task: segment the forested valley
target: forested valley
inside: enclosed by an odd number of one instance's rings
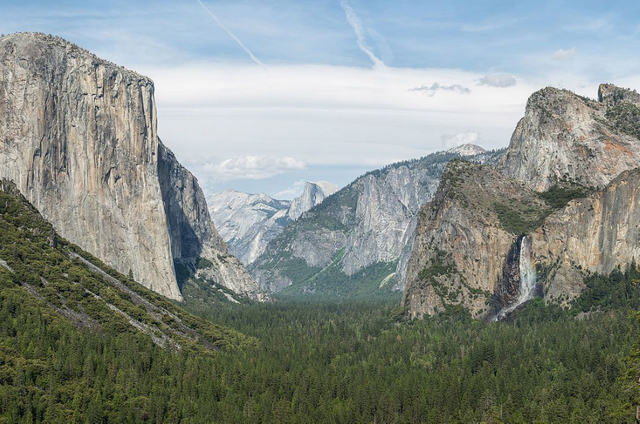
[[[640,306],[639,272],[633,268],[628,272],[615,272],[608,278],[595,276],[587,281],[589,288],[569,312],[534,299],[507,322],[491,323],[473,320],[462,311],[452,309],[444,315],[419,321],[406,321],[397,299],[357,302],[287,300],[271,304],[219,305],[213,308],[192,307],[192,312],[255,338],[255,342],[205,353],[191,350],[172,352],[153,343],[145,334],[126,332],[115,334],[77,329],[6,279],[0,292],[0,421],[21,423],[196,422],[258,423],[265,422],[406,423],[429,422],[634,422],[639,358],[637,310]]]

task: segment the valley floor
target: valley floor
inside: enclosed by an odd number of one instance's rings
[[[625,375],[634,373],[633,353],[639,325],[627,313],[640,304],[635,274],[590,281],[591,288],[570,313],[534,300],[510,322],[488,323],[473,320],[456,309],[438,318],[406,322],[396,300],[326,302],[282,301],[273,304],[223,305],[207,309],[193,307],[192,312],[253,337],[259,341],[205,355],[194,352],[172,353],[157,346],[140,334],[115,335],[81,332],[57,319],[52,325],[38,306],[20,305],[14,289],[0,291],[0,422],[130,422],[321,423],[560,422],[633,422],[635,411]],[[604,312],[585,314],[580,311],[597,309]]]

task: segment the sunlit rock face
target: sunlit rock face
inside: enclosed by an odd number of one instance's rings
[[[312,278],[320,278],[328,269],[345,281],[359,273],[371,274],[373,267],[387,266],[385,273],[377,273],[375,286],[391,283],[396,290],[403,290],[404,278],[420,207],[432,198],[447,162],[453,159],[464,157],[477,162],[495,163],[503,151],[486,152],[478,146],[465,145],[459,149],[466,156],[457,151],[438,152],[418,159],[393,164],[381,169],[369,172],[355,180],[289,224],[282,233],[270,242],[264,253],[251,264],[250,270],[263,287],[272,291],[279,291],[292,285],[303,286]],[[311,285],[300,290],[314,290]]]
[[[60,38],[41,34],[22,33],[1,37],[0,42],[0,176],[14,181],[22,193],[62,235],[123,273],[132,273],[136,280],[155,291],[172,299],[182,299],[174,269],[174,260],[195,261],[198,256],[226,255],[226,247],[211,223],[204,198],[195,178],[179,164],[158,138],[153,83],[147,78],[106,61]],[[221,276],[219,283],[249,293],[258,292],[257,287],[238,262],[237,273]],[[245,279],[240,284],[235,278]]]
[[[461,305],[477,317],[505,316],[535,296],[544,296],[545,301],[567,306],[585,289],[583,278],[592,273],[608,274],[617,267],[623,268],[638,262],[640,251],[639,199],[640,177],[640,94],[604,83],[599,89],[597,101],[583,98],[565,90],[547,88],[532,95],[527,105],[525,116],[518,124],[506,154],[494,168],[462,162],[450,163],[433,200],[421,208],[407,271],[403,301],[411,317],[437,314],[454,305]],[[558,198],[567,187],[579,194],[559,203]]]
[[[503,173],[522,182],[536,191],[548,191],[558,180],[571,180],[590,187],[603,188],[622,172],[639,166],[640,162],[640,108],[640,95],[634,91],[620,88],[607,84],[601,84],[598,95],[598,101],[585,98],[566,90],[546,88],[535,93],[529,98],[524,116],[515,128],[507,153],[499,166]]]
[[[207,199],[210,213],[220,234],[227,243],[231,252],[241,260],[244,264],[249,265],[264,252],[269,242],[279,235],[289,223],[297,219],[305,212],[318,205],[329,196],[337,191],[338,187],[328,182],[321,181],[317,182],[306,182],[302,194],[291,201],[274,199],[265,194],[252,194],[229,190],[214,194]]]

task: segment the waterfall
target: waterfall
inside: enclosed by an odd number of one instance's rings
[[[521,304],[533,298],[535,294],[536,278],[536,273],[535,266],[531,263],[532,255],[532,243],[529,237],[526,236],[521,239],[519,264],[520,278],[520,288],[518,300],[516,302],[516,307]]]
[[[520,241],[519,252],[519,274],[520,284],[517,299],[511,304],[504,307],[493,319],[493,322],[505,317],[509,313],[516,309],[520,305],[531,299],[535,296],[536,288],[536,282],[537,278],[535,266],[532,262],[532,240],[527,236],[523,236]]]

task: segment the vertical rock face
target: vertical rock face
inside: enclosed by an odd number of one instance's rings
[[[566,305],[585,289],[583,280],[587,273],[609,273],[618,266],[625,267],[638,261],[640,253],[640,172],[637,168],[640,164],[640,94],[603,83],[599,90],[597,102],[582,98],[566,91],[548,88],[534,94],[529,100],[525,117],[519,122],[506,155],[500,160],[497,171],[471,164],[452,163],[445,174],[434,200],[422,208],[407,273],[404,301],[412,317],[441,312],[449,305],[462,305],[478,317],[500,310],[508,312],[535,295],[543,295],[546,301]],[[475,291],[494,304],[488,310],[472,296]]]
[[[274,199],[265,194],[251,194],[228,190],[210,196],[208,200],[210,213],[223,239],[227,242],[232,253],[238,257],[244,264],[249,265],[264,252],[268,243],[280,234],[290,222],[297,219],[305,212],[321,203],[324,199],[337,191],[339,187],[327,182],[306,182],[303,193],[292,201]]]
[[[252,273],[264,287],[277,291],[292,285],[302,292],[315,291],[318,287],[309,285],[308,281],[320,281],[330,272],[333,281],[352,281],[362,274],[369,280],[373,279],[382,286],[393,279],[394,275],[404,275],[407,258],[403,260],[405,247],[412,237],[420,206],[432,197],[447,161],[461,156],[457,153],[441,152],[421,159],[399,163],[365,174],[287,226],[284,231],[269,244],[265,252],[249,267]],[[503,152],[489,152],[470,157],[479,161],[495,161]]]
[[[171,250],[174,262],[193,271],[197,271],[198,275],[209,278],[237,293],[246,295],[254,300],[266,300],[257,285],[237,258],[229,254],[226,244],[218,233],[210,217],[205,197],[195,177],[177,161],[173,153],[159,141],[158,171],[162,196],[169,227],[171,242]],[[209,261],[214,265],[198,270],[198,261],[201,257]]]
[[[499,167],[505,174],[522,182],[536,191],[545,191],[561,180],[574,181],[586,186],[602,188],[622,172],[640,166],[640,124],[639,93],[603,83],[600,88],[597,101],[581,97],[569,91],[552,88],[546,88],[535,93],[529,98],[524,116],[515,129],[507,153]]]
[[[40,34],[14,34],[0,39],[0,177],[13,180],[24,195],[63,236],[124,273],[132,272],[136,280],[157,292],[173,299],[181,299],[173,265],[174,253],[178,258],[191,257],[194,252],[184,224],[191,227],[203,250],[223,248],[209,219],[197,182],[190,174],[178,177],[181,167],[158,140],[153,82],[149,79],[100,59],[84,50],[59,38]],[[171,188],[176,184],[183,184],[187,191],[178,196]]]
[[[449,162],[433,200],[421,207],[411,257],[408,264],[403,302],[413,318],[442,312],[448,305],[462,305],[476,317],[485,316],[492,312],[494,295],[505,304],[517,297],[517,285],[520,280],[518,267],[519,261],[519,235],[535,225],[526,223],[540,222],[547,208],[546,203],[522,184],[503,175],[492,167],[463,161]]]
[[[579,295],[584,287],[583,278],[586,272],[608,274],[618,266],[623,269],[632,263],[640,263],[640,170],[636,169],[622,173],[604,189],[586,198],[572,201],[564,208],[548,216],[542,226],[532,233],[534,260],[544,272],[540,277],[545,289],[545,298],[549,301],[565,304]]]
[[[317,182],[306,182],[303,193],[292,201],[288,211],[288,215],[291,220],[296,220],[305,212],[318,205],[327,197],[339,190],[337,186],[331,183],[324,181],[319,181]]]

